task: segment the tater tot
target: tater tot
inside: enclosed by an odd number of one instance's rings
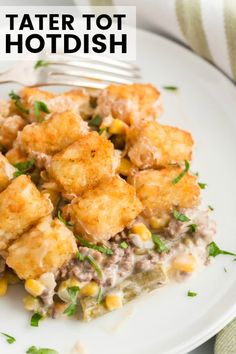
[[[191,160],[193,141],[191,134],[187,132],[177,128],[169,126],[161,125],[155,122],[142,122],[142,123],[130,129],[128,139],[128,155],[133,164],[142,169],[165,166],[177,163],[181,163],[185,160]]]
[[[8,160],[11,164],[14,164],[25,161],[28,159],[28,155],[20,150],[19,148],[12,148],[5,155]]]
[[[51,155],[56,153],[71,144],[79,138],[87,129],[87,125],[79,116],[72,112],[65,112],[63,113],[54,113],[50,118],[46,120],[41,123],[33,123],[26,126],[18,136],[18,144],[21,149],[30,155],[34,155],[36,153]]]
[[[23,175],[14,179],[2,193],[0,193],[0,250],[6,249],[11,241],[15,239],[34,224],[41,218],[49,214],[52,210],[52,205],[48,197],[38,191],[35,185],[33,184],[28,176]]]
[[[124,180],[117,176],[112,177],[112,178],[101,183],[96,187],[85,192],[79,197],[75,198],[67,208],[66,212],[70,215],[71,219],[75,226],[75,231],[82,234],[86,239],[92,242],[102,242],[108,240],[117,233],[120,232],[133,221],[142,210],[142,204],[136,196],[135,189]]]
[[[72,232],[61,222],[57,219],[51,220],[53,219],[47,217],[42,219],[39,223],[27,232],[25,233],[9,247],[9,253],[6,262],[9,267],[12,268],[21,279],[38,278],[43,274],[49,272],[55,273],[55,271],[61,267],[65,262],[69,261],[76,252],[77,248],[75,238]]]
[[[8,117],[10,114],[10,105],[11,105],[9,100],[0,99],[0,116],[4,118]]]
[[[18,115],[14,115],[6,118],[0,118],[0,145],[1,145],[6,148],[9,149],[12,147],[13,143],[17,136],[18,131],[22,130],[25,125],[26,125],[26,121],[21,117]]]
[[[10,180],[14,177],[14,173],[16,170],[2,154],[0,152],[0,192],[1,192],[7,187],[10,182]]]
[[[160,100],[160,92],[151,85],[149,84],[134,84],[130,85],[111,85],[102,91],[98,98],[98,104],[95,113],[105,117],[111,114],[115,118],[122,120],[128,124],[133,124],[143,119],[148,120],[152,120],[158,117],[163,112],[162,104]]]
[[[44,102],[47,106],[50,112],[54,112],[61,113],[68,111],[72,111],[76,114],[80,114],[85,116],[92,113],[90,105],[90,99],[88,93],[80,89],[76,89],[66,92],[57,94],[46,91],[41,90],[37,88],[24,88],[20,93],[22,100],[23,105],[28,109],[29,109],[29,113],[28,117],[31,121],[35,121],[36,119],[34,111],[34,105],[35,101],[40,101]]]
[[[195,206],[199,203],[200,189],[198,185],[196,176],[191,175],[188,173],[175,184],[172,181],[184,170],[175,166],[174,168],[169,168],[158,170],[147,170],[136,173],[137,174],[128,180],[133,184],[137,191],[137,195],[145,208],[143,214],[148,217],[152,216],[156,216],[158,217],[170,213],[175,207],[186,208],[190,208]]]
[[[77,142],[76,142],[54,156],[47,167],[48,172],[51,176],[61,187],[65,192],[78,194],[89,188],[93,187],[99,183],[103,179],[113,175],[117,166],[119,165],[119,157],[111,142],[95,132],[90,132],[80,137]]]

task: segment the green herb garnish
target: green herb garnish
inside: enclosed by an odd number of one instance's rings
[[[101,128],[100,130],[99,128],[98,134],[100,135],[104,134],[102,133],[104,132],[108,129],[106,128]]]
[[[77,295],[80,290],[81,289],[77,286],[72,286],[74,287],[70,287],[67,289],[71,302],[74,302],[72,303],[76,302],[77,298]]]
[[[173,213],[175,219],[182,222],[187,222],[191,220],[185,215],[181,213],[176,210],[174,210]]]
[[[43,60],[39,60],[35,63],[34,68],[35,69],[37,69],[41,67],[47,67],[49,64],[50,63]]]
[[[206,183],[201,183],[199,182],[198,184],[201,189],[205,189],[207,185]]]
[[[159,235],[153,234],[152,233],[152,238],[154,245],[155,243],[155,248],[157,251],[157,252],[161,253],[169,251],[169,248],[162,242],[158,236]]]
[[[67,226],[73,226],[73,223],[69,221],[67,221],[63,218],[61,214],[61,210],[59,209],[58,211],[57,218],[63,223]]]
[[[39,323],[39,322],[43,317],[40,313],[37,313],[33,314],[31,318],[30,325],[33,327],[38,327]]]
[[[76,235],[76,237],[81,245],[82,245],[89,248],[99,251],[101,253],[107,254],[108,255],[112,255],[113,253],[112,249],[109,248],[104,246],[99,246],[91,243],[87,241],[80,237],[81,236]]]
[[[214,211],[214,208],[210,205],[208,205],[208,209],[212,211]]]
[[[76,313],[77,309],[77,305],[78,306],[76,302],[76,304],[72,304],[72,302],[66,309],[64,312],[64,314],[66,314],[68,316],[72,316]]]
[[[189,290],[187,294],[187,296],[192,297],[198,296],[197,295],[197,293],[195,292],[193,292]]]
[[[46,348],[36,348],[35,346],[31,346],[26,352],[26,354],[59,354],[58,351],[52,349]]]
[[[70,302],[71,302],[69,306],[65,309],[64,314],[67,314],[69,316],[73,316],[75,313],[77,309],[77,296],[80,289],[78,286],[72,286],[74,287],[69,287],[67,290],[68,293],[70,298]]]
[[[123,241],[119,244],[120,248],[125,249],[127,249],[129,245],[128,244],[127,242]]]
[[[85,259],[85,257],[81,252],[77,251],[76,256],[76,258],[80,261],[84,261]]]
[[[97,115],[89,121],[88,124],[90,127],[99,127],[102,121],[102,118],[98,115]]]
[[[26,174],[33,168],[35,164],[35,160],[33,159],[26,161],[17,163],[13,165],[17,170],[14,174],[14,176],[15,178],[21,175]]]
[[[164,88],[165,90],[174,92],[178,91],[178,87],[174,86],[163,86],[163,90]]]
[[[23,105],[21,101],[21,97],[18,95],[13,91],[11,91],[9,95],[10,98],[14,101],[15,105],[19,110],[20,111],[25,114],[29,114],[29,110],[23,106]]]
[[[215,257],[221,254],[226,255],[236,256],[236,254],[234,253],[222,250],[217,246],[215,242],[211,242],[208,246],[209,257],[210,256]]]
[[[190,225],[189,226],[189,230],[190,232],[195,233],[197,230],[197,224],[192,224]]]
[[[224,266],[224,272],[227,272],[227,270]]]
[[[44,102],[40,101],[35,101],[34,104],[34,113],[36,117],[39,122],[41,122],[45,119],[41,116],[41,112],[44,113],[49,114],[50,112],[47,106]]]
[[[86,259],[94,269],[95,270],[97,274],[99,279],[102,279],[102,271],[100,267],[94,258],[90,255],[86,256]]]
[[[189,161],[185,160],[185,169],[176,177],[172,180],[173,185],[174,184],[177,184],[185,175],[189,170],[190,166]]]
[[[97,304],[100,304],[102,300],[103,293],[102,292],[102,288],[100,285],[99,291],[97,297]]]
[[[6,339],[7,343],[12,344],[16,341],[16,339],[10,335],[5,333],[1,332],[2,335],[6,337]]]

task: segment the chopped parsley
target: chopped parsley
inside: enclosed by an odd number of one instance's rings
[[[162,242],[158,236],[159,235],[153,234],[152,233],[152,238],[154,245],[155,243],[155,248],[159,254],[160,253],[161,253],[169,251],[169,248],[165,245],[166,244]]]
[[[90,255],[84,256],[84,255],[80,253],[82,252],[77,251],[76,256],[77,259],[82,262],[87,260],[90,264],[95,270],[99,278],[102,279],[102,271],[100,267],[94,258]]]
[[[85,260],[85,257],[81,252],[77,251],[76,256],[77,259],[82,262],[83,261]]]
[[[210,211],[214,211],[214,208],[210,205],[208,205],[208,208]]]
[[[97,115],[89,121],[88,124],[90,127],[99,127],[102,121],[102,120],[101,116]]]
[[[80,289],[78,286],[72,286],[74,287],[69,287],[67,290],[68,293],[70,298],[70,302],[71,302],[69,306],[65,309],[64,314],[67,314],[68,316],[72,316],[76,313],[77,307],[77,296]]]
[[[221,254],[226,255],[236,256],[236,254],[234,253],[222,250],[217,246],[215,242],[211,242],[208,246],[208,250],[209,256],[215,257]]]
[[[97,304],[100,304],[102,300],[103,292],[102,293],[102,288],[100,285],[99,291],[97,297]]]
[[[104,132],[108,129],[105,127],[100,129],[99,128],[98,134],[100,135],[104,134],[102,133]]]
[[[81,236],[76,235],[76,237],[80,244],[86,247],[99,251],[101,253],[107,254],[108,255],[112,255],[113,253],[112,249],[108,248],[108,247],[96,245],[89,242],[80,237]]]
[[[25,114],[29,114],[29,110],[26,108],[24,106],[21,101],[21,97],[18,95],[13,91],[11,91],[9,95],[10,98],[14,101],[15,105],[18,109],[20,111]]]
[[[26,174],[33,168],[35,164],[35,160],[33,159],[26,161],[17,163],[13,165],[17,170],[14,174],[14,176],[15,178],[21,175]]]
[[[49,64],[50,63],[43,60],[39,60],[35,63],[34,68],[35,69],[37,69],[41,67],[47,67]]]
[[[227,272],[227,270],[224,266],[224,272]]]
[[[100,267],[94,258],[90,255],[86,256],[86,259],[94,269],[95,270],[97,274],[99,279],[102,279],[102,271]]]
[[[61,214],[61,210],[59,209],[58,211],[57,218],[63,223],[67,226],[73,226],[73,223],[69,221],[67,221],[63,218]]]
[[[44,102],[40,101],[35,101],[34,104],[34,112],[35,116],[39,122],[42,122],[44,119],[41,114],[42,113],[44,113],[49,114],[50,112],[47,106]]]
[[[185,160],[185,167],[183,171],[176,177],[172,180],[173,185],[174,184],[177,184],[185,175],[189,170],[190,166],[189,161]]]
[[[123,241],[119,244],[120,248],[125,249],[127,249],[129,245],[128,244],[127,242]]]
[[[64,312],[64,314],[66,314],[68,316],[72,316],[76,313],[77,309],[77,303],[71,303],[66,309]]]
[[[187,222],[191,220],[185,215],[181,213],[176,210],[174,210],[173,213],[175,219],[182,222]]]
[[[193,297],[197,296],[197,293],[195,292],[193,292],[189,290],[187,294],[188,297]]]
[[[197,230],[197,224],[190,224],[189,227],[189,231],[193,233],[195,233]]]
[[[201,189],[205,189],[207,185],[208,184],[204,183],[199,182],[198,184]]]
[[[178,87],[174,86],[163,86],[163,90],[164,88],[165,90],[174,92],[178,91]]]
[[[39,323],[39,321],[44,317],[39,313],[34,313],[31,318],[30,325],[33,327],[38,327]]]
[[[52,349],[46,348],[38,348],[34,346],[31,346],[26,352],[26,354],[59,354],[58,351]]]
[[[1,332],[2,335],[6,337],[6,339],[7,343],[12,344],[17,340],[12,336],[8,334]]]

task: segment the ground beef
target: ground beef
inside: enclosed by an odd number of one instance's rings
[[[134,245],[127,236],[127,232],[124,231],[118,234],[105,245],[113,250],[113,255],[107,255],[86,247],[78,247],[79,252],[85,257],[85,261],[81,261],[76,258],[70,261],[68,264],[61,268],[57,275],[57,282],[70,278],[76,278],[81,282],[89,282],[93,279],[104,287],[113,287],[119,282],[134,272],[144,272],[150,270],[158,263],[162,263],[171,264],[172,260],[178,255],[186,252],[194,254],[202,264],[207,264],[208,256],[207,246],[212,240],[216,231],[215,223],[209,219],[209,212],[196,209],[181,209],[180,212],[187,216],[191,220],[188,222],[181,222],[173,218],[170,222],[168,226],[159,236],[169,249],[169,251],[160,253],[156,249],[143,250]],[[103,276],[100,280],[94,267],[86,260],[86,255],[91,255],[95,260],[102,271]],[[119,246],[122,241],[126,241],[129,246],[125,250]],[[189,226],[191,224],[196,224],[197,228],[195,233],[191,232]],[[181,273],[180,278],[184,277]]]
[[[191,224],[196,224],[197,228],[195,233],[191,233],[194,239],[204,238],[209,244],[212,240],[216,232],[216,225],[214,221],[209,218],[209,210],[202,211],[197,208],[191,209],[181,209],[180,212],[188,217],[191,220],[187,222],[182,222],[172,218],[168,226],[164,232],[165,237],[176,240],[180,239],[187,234],[191,234],[190,227]]]

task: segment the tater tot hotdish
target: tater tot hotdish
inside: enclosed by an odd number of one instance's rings
[[[16,93],[12,91],[8,100],[0,101],[0,296],[6,295],[8,286],[21,282],[26,290],[23,306],[32,313],[31,325],[45,317],[75,316],[86,321],[122,307],[142,293],[150,291],[170,281],[182,281],[209,261],[209,245],[213,243],[215,224],[209,217],[211,209],[200,208],[202,184],[191,170],[193,139],[190,133],[181,129],[159,123],[158,119],[163,110],[159,91],[149,84],[133,84],[129,85],[112,85],[101,91],[76,89],[68,92],[57,94],[33,88],[25,88]]]

